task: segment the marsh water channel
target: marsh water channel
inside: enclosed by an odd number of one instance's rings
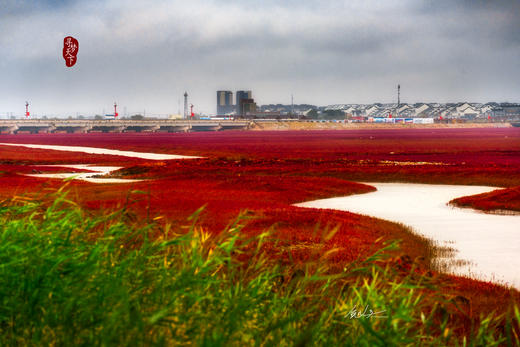
[[[377,188],[377,192],[305,202],[295,205],[300,207],[342,210],[402,223],[412,228],[415,232],[435,241],[438,245],[454,248],[453,257],[436,259],[450,273],[513,286],[520,290],[520,216],[487,214],[470,209],[453,207],[447,204],[451,199],[491,191],[498,188],[481,186],[465,186],[395,183],[367,183]]]
[[[194,156],[174,155],[170,154],[126,151],[102,148],[95,147],[73,146],[52,145],[30,144],[6,143],[0,143],[0,145],[13,146],[19,146],[29,148],[43,149],[78,152],[92,154],[114,155],[151,160],[165,160],[188,159],[196,159],[201,157]],[[121,169],[122,167],[103,166],[76,164],[67,165],[40,165],[40,167],[55,167],[85,170],[91,171],[78,173],[73,172],[57,173],[47,173],[29,174],[26,176],[45,178],[72,179],[78,179],[93,183],[129,183],[141,180],[113,178],[106,178],[101,176],[107,175],[114,171]]]
[[[0,145],[11,146],[19,146],[28,148],[45,149],[63,151],[81,152],[91,154],[96,154],[113,155],[145,159],[154,160],[161,160],[184,159],[195,159],[201,157],[191,156],[177,155],[157,153],[126,151],[102,148],[95,147],[75,146],[52,145],[32,144],[4,143],[0,143]]]
[[[69,173],[49,173],[27,174],[27,176],[45,178],[72,179],[77,179],[93,183],[127,183],[136,182],[142,180],[132,179],[108,178],[102,177],[103,175],[107,175],[114,171],[121,169],[122,167],[105,166],[85,165],[80,164],[76,165],[42,165],[38,167],[53,167],[77,169],[90,171],[91,172]]]

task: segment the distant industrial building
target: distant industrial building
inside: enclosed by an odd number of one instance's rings
[[[246,113],[246,109],[249,110],[254,107],[250,104],[254,104],[254,100],[252,98],[252,92],[250,91],[245,91],[241,90],[236,92],[236,115],[241,116],[245,115]],[[256,110],[256,106],[255,104],[255,108]]]
[[[252,92],[243,90],[236,91],[235,98],[235,103],[233,106],[233,93],[230,91],[217,91],[217,116],[226,116],[233,115],[239,118],[261,118],[265,115],[258,110],[255,101],[252,97]],[[272,117],[279,117],[279,113],[276,115],[271,114]]]
[[[217,91],[217,115],[226,115],[232,113],[235,109],[234,110],[233,99],[233,93],[230,91]]]
[[[249,98],[247,99],[241,99],[240,108],[241,112],[240,114],[244,117],[246,117],[255,114],[257,110],[256,104],[254,100],[255,99]]]

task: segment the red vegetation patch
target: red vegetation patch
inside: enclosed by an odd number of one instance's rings
[[[494,191],[471,196],[463,197],[452,200],[450,203],[462,207],[467,207],[489,212],[498,212],[513,211],[520,212],[520,186],[510,188],[495,190]]]
[[[46,179],[24,176],[9,172],[2,171],[0,166],[0,200],[25,195],[34,192],[45,192],[46,190],[50,190],[54,191],[63,186],[63,181],[55,179]],[[84,182],[78,181],[74,181],[69,184],[73,187],[84,187],[88,189],[90,185]]]
[[[328,249],[339,248],[330,259],[339,267],[358,258],[363,258],[380,248],[382,240],[402,239],[402,253],[413,259],[424,257],[420,263],[427,269],[427,246],[421,238],[408,232],[397,224],[346,212],[297,208],[291,204],[309,200],[369,192],[373,187],[348,181],[390,181],[507,186],[520,186],[520,128],[488,129],[422,129],[386,130],[226,132],[177,134],[72,134],[0,135],[0,142],[85,146],[148,152],[204,156],[206,159],[156,161],[110,156],[0,146],[0,196],[7,197],[48,187],[59,187],[63,181],[29,178],[17,174],[31,172],[32,165],[93,163],[126,167],[113,175],[124,178],[142,178],[142,182],[123,184],[93,184],[77,181],[70,183],[72,198],[90,209],[106,209],[126,205],[142,218],[150,218],[161,214],[167,222],[185,222],[187,217],[200,207],[206,205],[200,221],[207,230],[217,233],[242,210],[249,210],[252,217],[246,232],[257,233],[274,225],[280,238],[287,246],[287,259],[297,263],[305,261],[316,249],[316,242],[321,240],[319,230],[339,226],[337,233],[325,243]],[[466,298],[471,304],[471,318],[478,318],[480,313],[488,314],[506,302],[511,295],[507,289],[487,283],[446,276],[438,278],[447,292]],[[135,194],[134,189],[145,193]]]
[[[0,135],[0,142],[87,146],[136,151],[204,156],[212,160],[222,159],[221,164],[234,165],[233,161],[248,168],[252,166],[263,167],[268,174],[272,169],[295,174],[303,173],[308,175],[333,176],[350,180],[375,181],[398,181],[432,183],[490,185],[507,187],[520,185],[520,128],[481,128],[477,129],[400,129],[309,131],[262,131],[258,132],[236,131],[178,134],[156,133],[152,135],[144,133],[102,134],[66,134]],[[398,162],[415,162],[440,163],[444,165],[399,165]],[[120,161],[120,157],[106,156],[108,160]],[[144,162],[137,159],[127,159],[133,162]]]

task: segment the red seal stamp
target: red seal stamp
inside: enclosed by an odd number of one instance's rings
[[[76,63],[77,59],[77,55],[79,48],[79,44],[77,40],[71,36],[64,37],[63,58],[65,59],[66,65],[67,67],[71,67]]]

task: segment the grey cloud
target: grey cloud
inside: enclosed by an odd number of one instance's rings
[[[438,24],[439,33],[443,38],[456,40],[460,42],[469,41],[474,44],[478,44],[491,49],[503,48],[520,45],[520,2],[516,0],[493,1],[475,0],[451,1],[445,0],[418,2],[412,13]]]
[[[408,99],[442,101],[447,98],[511,97],[519,93],[520,68],[516,61],[520,53],[517,2],[500,3],[435,1],[273,1],[246,0],[218,1],[179,1],[129,2],[121,0],[77,1],[64,4],[49,0],[34,11],[26,2],[16,6],[13,1],[0,24],[0,43],[3,55],[0,59],[0,71],[5,82],[0,91],[6,98],[0,99],[0,114],[19,106],[19,101],[30,97],[45,105],[45,111],[60,109],[60,113],[79,106],[86,112],[99,112],[100,105],[109,104],[116,98],[130,109],[148,108],[150,112],[165,113],[176,111],[178,96],[187,90],[200,110],[213,113],[215,89],[251,88],[258,103],[272,103],[294,92],[299,101],[320,104],[347,102],[393,101],[395,84],[401,83]],[[77,67],[68,70],[63,67],[60,42],[68,33],[78,38],[80,45]]]

